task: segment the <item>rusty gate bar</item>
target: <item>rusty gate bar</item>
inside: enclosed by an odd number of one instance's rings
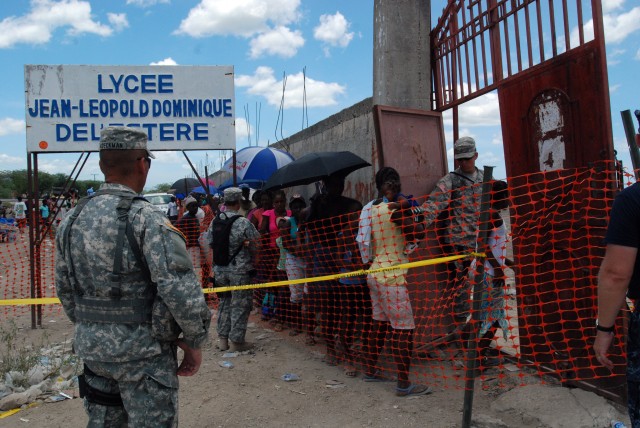
[[[597,0],[547,0],[543,6],[543,0],[450,0],[431,33],[433,81],[433,110],[442,111],[496,89],[500,83],[524,71],[589,43],[603,44],[603,34],[597,26],[602,17],[601,6]],[[593,34],[586,36],[584,29],[585,20],[583,2],[591,4],[590,18],[594,23]],[[571,40],[571,26],[578,26],[578,37]],[[534,55],[536,34],[539,53]],[[521,35],[521,20],[524,20],[524,31]],[[525,48],[527,62],[522,61]],[[550,35],[545,45],[545,32]],[[530,8],[536,8],[533,14]]]

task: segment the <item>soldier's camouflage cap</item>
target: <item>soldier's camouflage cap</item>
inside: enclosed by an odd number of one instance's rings
[[[476,147],[475,140],[470,137],[463,137],[454,142],[454,159],[467,159],[473,157],[476,153]]]
[[[148,156],[155,159],[155,156],[148,150],[147,145],[148,138],[146,133],[134,128],[126,127],[108,127],[101,130],[99,146],[100,150],[134,150],[138,149],[147,151]]]
[[[224,190],[223,195],[225,204],[226,203],[231,202],[237,202],[241,200],[242,198],[242,191],[240,188],[236,187],[230,187],[225,189]]]

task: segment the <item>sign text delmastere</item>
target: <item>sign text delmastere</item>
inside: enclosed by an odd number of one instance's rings
[[[68,152],[97,151],[101,128],[109,126],[127,126],[139,128],[148,134],[150,150],[174,150],[235,149],[235,117],[234,72],[232,66],[119,66],[25,65],[25,72],[27,143],[27,152]]]

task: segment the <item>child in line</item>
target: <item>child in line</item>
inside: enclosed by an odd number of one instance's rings
[[[514,265],[513,261],[506,257],[507,244],[508,240],[507,231],[499,211],[506,209],[509,205],[507,183],[503,181],[493,181],[492,188],[490,230],[484,251],[486,255],[483,274],[480,325],[478,334],[479,340],[478,347],[481,351],[482,359],[482,366],[486,367],[499,364],[499,358],[491,358],[498,355],[500,351],[492,350],[490,345],[498,328],[502,329],[503,339],[508,340],[509,326],[506,316],[505,299],[505,276],[504,269]],[[470,275],[476,275],[477,260],[473,259],[470,270]],[[476,278],[470,278],[472,284]]]
[[[293,217],[278,217],[277,222],[280,231],[280,235],[276,241],[277,245],[280,249],[280,259],[278,265],[278,269],[285,270],[289,280],[294,280],[306,278],[306,261],[301,257],[300,248],[297,238],[297,225]],[[307,337],[306,342],[309,346],[315,344],[315,339],[313,333],[313,323],[303,305],[306,292],[306,283],[289,285],[291,308],[291,318],[293,327],[289,334],[293,336],[297,335],[302,332],[304,327],[307,326]],[[292,223],[296,224],[295,229]]]
[[[407,256],[417,249],[421,240],[425,238],[425,233],[423,209],[419,205],[412,195],[405,196],[401,193],[397,193],[395,201],[389,201],[385,196],[382,202],[388,202],[390,210],[395,212],[392,215],[392,220],[400,220],[402,230],[406,243],[403,253]]]

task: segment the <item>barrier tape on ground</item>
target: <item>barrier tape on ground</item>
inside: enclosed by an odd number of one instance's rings
[[[477,256],[484,257],[484,253],[471,253],[466,254],[442,257],[438,258],[407,263],[393,266],[374,269],[360,270],[336,274],[292,280],[280,281],[265,283],[209,288],[202,289],[205,294],[228,291],[265,288],[269,288],[297,284],[301,284],[313,282],[318,282],[348,277],[364,275],[374,273],[391,271],[399,269],[410,269],[418,267],[438,264],[465,258],[471,256],[475,257]],[[0,306],[39,305],[60,304],[59,298],[24,298],[22,299],[0,299]]]

